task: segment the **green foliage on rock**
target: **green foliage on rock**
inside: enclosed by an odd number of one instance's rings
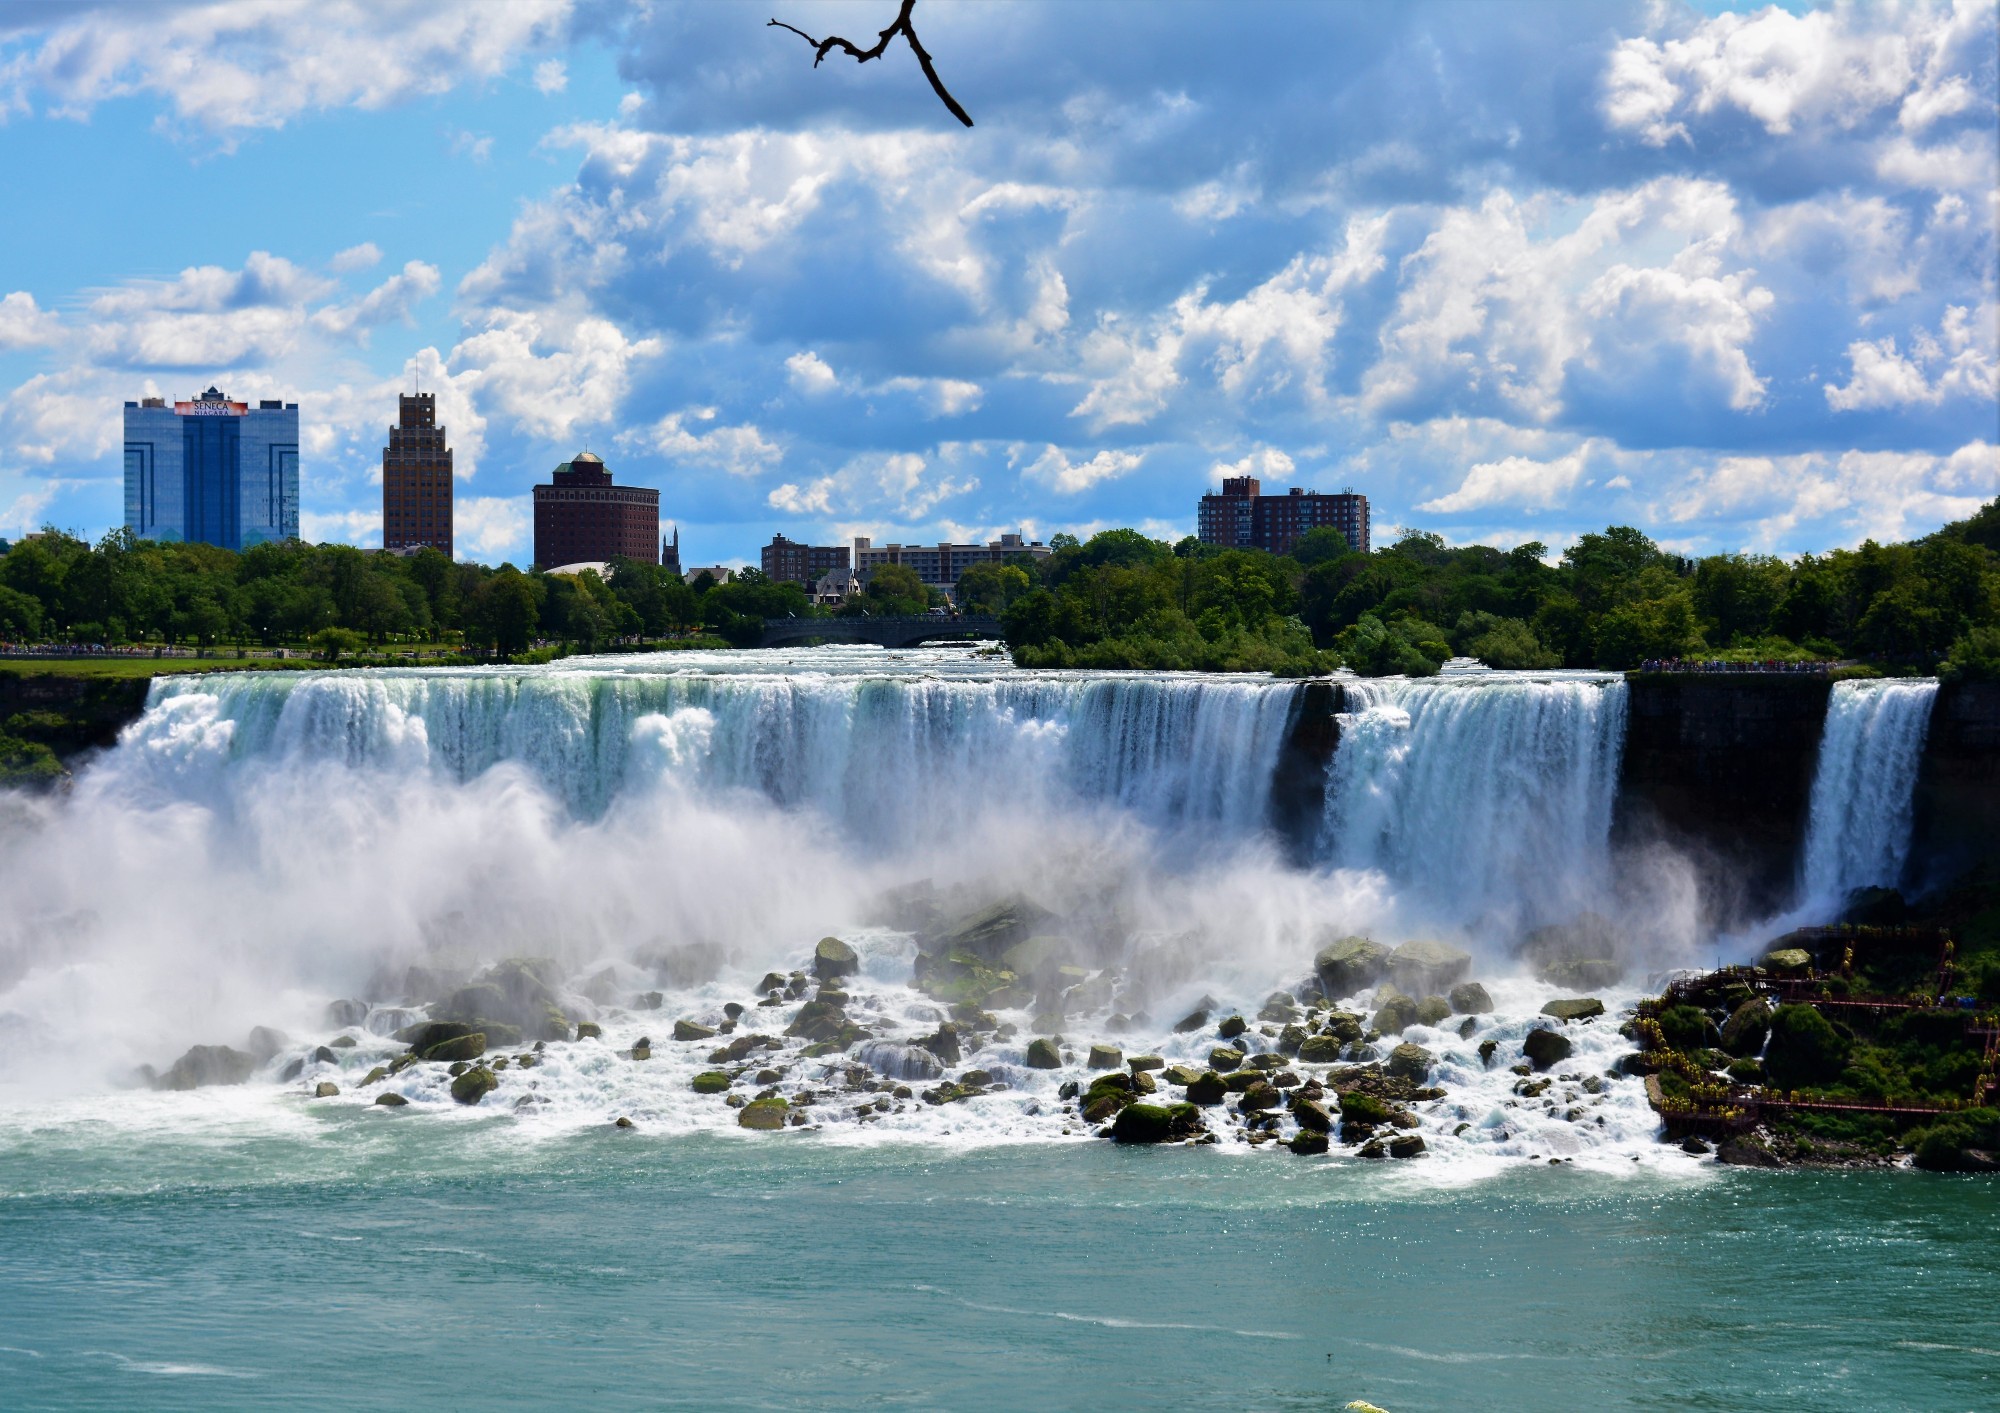
[[[788,1120],[789,1108],[788,1102],[781,1098],[773,1097],[749,1101],[738,1113],[738,1125],[747,1129],[768,1131],[782,1129]]]
[[[494,1072],[486,1066],[475,1066],[454,1078],[449,1089],[453,1100],[462,1105],[476,1105],[490,1092],[498,1086],[498,1079]]]
[[[1826,1084],[1838,1080],[1848,1061],[1851,1044],[1826,1018],[1808,1005],[1782,1005],[1771,1015],[1769,1040],[1763,1062],[1771,1084],[1788,1090]]]

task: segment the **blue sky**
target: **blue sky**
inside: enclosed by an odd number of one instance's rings
[[[121,401],[207,387],[301,403],[306,536],[379,545],[379,454],[399,388],[435,389],[458,456],[461,554],[527,559],[527,488],[588,441],[622,481],[657,486],[691,563],[752,559],[774,529],[802,539],[963,539],[1133,524],[1170,538],[1192,531],[1196,498],[1225,474],[1371,495],[1376,523],[1507,545],[1631,522],[1678,549],[1795,552],[1922,533],[2000,493],[2000,145],[1994,0],[1788,8],[1658,4],[917,4],[917,29],[976,128],[952,121],[899,41],[881,63],[823,65],[766,16],[869,41],[896,2],[622,5],[584,0],[21,4],[0,25],[0,535],[50,522],[96,535],[119,517]]]

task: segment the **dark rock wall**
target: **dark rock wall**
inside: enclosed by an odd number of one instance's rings
[[[1328,770],[1340,737],[1337,715],[1343,708],[1343,690],[1336,682],[1312,681],[1301,684],[1297,691],[1285,743],[1280,753],[1272,793],[1272,823],[1296,864],[1310,865],[1323,814]]]
[[[1916,793],[1911,858],[1905,885],[1919,891],[1945,882],[1976,864],[2000,862],[2000,683],[1947,683],[1941,687],[1933,709]]]
[[[120,731],[143,713],[152,679],[146,677],[126,678],[96,677],[57,673],[0,672],[0,730],[6,730],[10,722],[23,718],[10,733],[47,744],[65,763],[90,750],[114,745]]]
[[[1804,837],[1819,745],[1831,683],[1808,676],[1635,676],[1630,685],[1628,725],[1613,839],[1623,846],[1661,841],[1685,851],[1704,876],[1704,893],[1720,913],[1767,911],[1788,902]]]

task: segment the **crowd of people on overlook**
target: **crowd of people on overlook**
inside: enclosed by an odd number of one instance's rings
[[[1648,659],[1641,664],[1641,671],[1652,673],[1793,673],[1811,675],[1823,675],[1844,664],[1838,661],[1824,660],[1761,659],[1757,660],[1688,659],[1673,658],[1669,659]]]

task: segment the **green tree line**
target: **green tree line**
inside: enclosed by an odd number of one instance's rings
[[[1794,661],[1858,659],[1886,669],[2000,680],[2000,500],[1971,517],[1917,540],[1784,559],[1756,554],[1676,556],[1630,526],[1584,535],[1552,564],[1545,545],[1450,547],[1437,535],[1414,531],[1374,554],[1354,553],[1337,530],[1313,530],[1287,555],[1207,546],[1190,537],[1173,546],[1130,530],[1108,530],[1084,542],[1056,535],[1047,561],[1006,566],[1009,582],[996,585],[989,565],[960,583],[960,598],[1001,610],[1016,662],[1026,666],[1318,672],[1343,664],[1364,675],[1433,673],[1452,655],[1475,657],[1494,667],[1634,669],[1658,660]]]

